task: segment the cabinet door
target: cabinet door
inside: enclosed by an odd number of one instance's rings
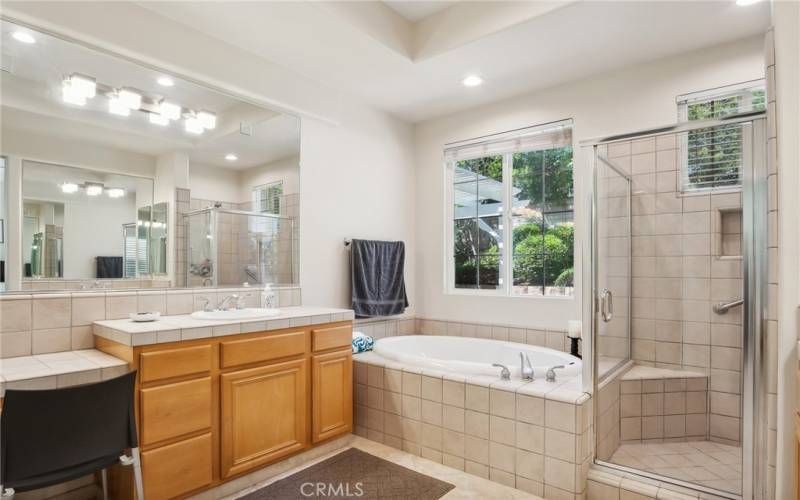
[[[308,442],[307,422],[308,418],[307,401],[307,364],[305,359],[292,361],[232,372],[221,375],[221,452],[222,478],[227,477],[273,461],[283,456],[305,448]]]
[[[312,430],[314,443],[324,440],[336,435],[352,431],[352,356],[351,349],[344,350],[312,356],[312,405],[313,409]]]

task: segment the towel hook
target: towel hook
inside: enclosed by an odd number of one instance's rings
[[[344,241],[344,246],[350,246],[351,242],[351,240],[347,238],[345,238]]]

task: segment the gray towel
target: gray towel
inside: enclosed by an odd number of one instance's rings
[[[404,266],[405,248],[403,242],[378,241],[353,239],[351,243],[351,287],[352,307],[358,317],[388,316],[402,314],[408,305],[404,281]]]

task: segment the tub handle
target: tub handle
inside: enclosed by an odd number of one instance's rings
[[[563,365],[556,365],[558,366],[554,366],[547,370],[546,375],[546,381],[551,382],[555,382],[556,380],[556,374],[555,370],[558,369],[562,369],[566,367]]]
[[[501,376],[501,380],[510,380],[510,370],[504,365],[496,363],[495,362],[492,366],[500,368],[502,368],[500,378]]]

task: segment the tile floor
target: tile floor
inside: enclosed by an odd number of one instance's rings
[[[354,436],[349,445],[402,466],[452,484],[456,487],[441,498],[445,500],[474,499],[511,500],[541,500],[540,497],[496,483],[390,447],[382,444]],[[302,464],[281,474],[225,498],[227,500],[233,500],[241,497],[268,484],[293,474],[342,451],[340,448]]]
[[[742,472],[742,448],[708,441],[689,441],[691,442],[624,444],[619,447],[609,461],[616,464],[632,467],[668,477],[682,480],[737,494],[741,494]]]

